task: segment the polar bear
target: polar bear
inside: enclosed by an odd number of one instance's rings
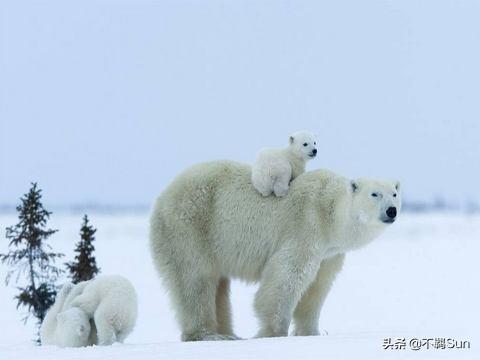
[[[71,299],[69,306],[72,308],[77,308],[83,311],[89,318],[93,318],[96,331],[97,345],[110,345],[116,342],[123,342],[133,329],[137,318],[137,298],[135,290],[130,281],[121,276],[115,275],[110,276],[100,276],[92,280],[86,282],[80,294]]]
[[[40,330],[41,342],[45,345],[56,345],[64,347],[76,347],[92,345],[110,345],[116,341],[122,342],[133,329],[137,315],[137,302],[135,290],[128,280],[120,276],[101,276],[95,279],[82,282],[75,285],[67,282],[60,291],[54,304],[47,313]]]
[[[400,185],[396,182],[365,179],[351,181],[332,172],[321,170],[304,173],[292,181],[288,195],[284,197],[262,197],[251,184],[251,167],[239,163],[227,161],[217,161],[193,166],[177,177],[157,199],[150,221],[150,246],[154,263],[168,290],[182,331],[182,341],[236,339],[232,327],[229,293],[229,278],[236,278],[260,283],[254,303],[260,327],[257,337],[287,336],[292,319],[294,324],[293,335],[317,335],[320,310],[336,274],[340,271],[346,252],[361,247],[374,239],[397,218],[401,206]]]
[[[55,302],[47,313],[40,329],[40,336],[42,345],[57,345],[63,347],[80,347],[90,345],[89,341],[91,330],[90,320],[86,313],[78,308],[72,307],[64,308],[68,295],[72,293],[73,284],[67,282],[62,288],[57,297]]]
[[[278,197],[285,196],[288,192],[290,181],[294,179],[304,172],[307,160],[312,159],[317,155],[316,141],[316,136],[310,132],[304,131],[297,131],[289,137],[289,143],[288,147],[281,149],[262,149],[259,153],[255,162],[252,167],[252,183],[257,190],[264,196],[268,196],[273,193]]]

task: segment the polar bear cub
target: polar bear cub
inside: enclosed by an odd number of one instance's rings
[[[47,313],[40,330],[41,341],[43,345],[56,345],[64,347],[78,347],[96,344],[101,345],[110,345],[116,342],[123,342],[133,329],[137,316],[137,298],[134,288],[128,280],[120,276],[99,276],[101,277],[74,285],[70,283],[65,284],[59,293],[54,304]]]
[[[269,196],[272,192],[278,197],[285,196],[288,192],[290,182],[305,171],[305,167],[307,160],[312,159],[317,156],[316,137],[313,133],[305,131],[299,131],[292,134],[289,138],[289,146],[282,149],[262,149],[259,153],[255,162],[252,167],[252,176],[251,178],[253,186],[264,196]]]
[[[135,290],[130,281],[121,276],[100,276],[95,279],[90,280],[84,288],[82,293],[73,299],[69,305],[73,308],[78,308],[83,311],[89,318],[93,318],[96,329],[98,345],[110,345],[116,342],[123,342],[133,329],[137,318],[137,296]]]
[[[63,347],[80,347],[89,345],[89,338],[91,330],[90,320],[86,313],[78,308],[68,308],[64,310],[65,303],[68,295],[72,293],[71,289],[75,286],[70,283],[66,283],[62,288],[57,297],[55,302],[47,313],[40,329],[40,336],[42,345],[57,345]]]

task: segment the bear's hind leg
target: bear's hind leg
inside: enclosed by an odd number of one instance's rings
[[[285,173],[278,176],[277,177],[273,185],[273,191],[276,197],[282,197],[287,195],[289,190],[289,185],[291,177],[291,173]]]
[[[216,311],[215,301],[218,279],[214,278],[200,276],[196,276],[188,280],[179,292],[176,299],[180,314],[180,318],[182,329],[182,341],[188,341],[213,340],[224,340],[217,332]]]
[[[216,310],[217,326],[217,330],[219,334],[226,335],[230,336],[232,340],[240,339],[233,333],[232,320],[231,306],[230,297],[230,280],[225,278],[221,278],[218,284],[216,296]]]
[[[95,312],[94,319],[95,324],[97,333],[97,345],[104,346],[111,345],[117,341],[117,339],[113,325],[110,320],[108,316],[104,313],[103,309],[98,308],[100,310]]]
[[[216,314],[216,306],[217,286],[219,282],[219,277],[212,272],[208,271],[200,266],[201,260],[197,258],[196,269],[190,265],[184,264],[176,269],[169,269],[168,274],[168,286],[176,313],[182,332],[181,341],[222,340],[229,340],[229,335],[222,335],[218,333]]]
[[[272,194],[273,190],[274,180],[274,176],[268,172],[263,169],[253,169],[252,176],[252,183],[255,188],[262,196],[266,197]]]

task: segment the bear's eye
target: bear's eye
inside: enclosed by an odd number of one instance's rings
[[[308,144],[309,143],[304,143],[303,145],[305,148]]]
[[[372,193],[371,196],[374,197],[378,197],[378,194],[376,193]]]
[[[316,145],[316,142],[314,142],[314,145]]]
[[[397,193],[395,193],[394,192],[393,197],[397,197]]]

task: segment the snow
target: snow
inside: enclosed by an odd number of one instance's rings
[[[33,319],[25,325],[21,321],[23,313],[16,310],[13,298],[15,291],[14,284],[8,288],[0,287],[1,322],[3,326],[0,338],[0,359],[137,359],[255,359],[274,358],[279,359],[422,358],[480,359],[478,336],[480,290],[478,258],[480,251],[480,215],[448,214],[402,214],[398,222],[376,241],[362,249],[347,255],[347,261],[328,298],[322,312],[320,325],[329,332],[327,336],[262,339],[228,342],[180,343],[179,338],[180,333],[170,308],[168,297],[154,270],[148,247],[148,214],[110,215],[90,214],[91,223],[98,228],[95,245],[98,264],[103,274],[121,274],[130,279],[139,293],[139,316],[136,328],[124,345],[75,349],[62,349],[54,347],[35,347],[32,342],[35,332]],[[247,338],[253,337],[258,329],[251,305],[256,287],[235,281],[232,292],[235,328],[237,335]],[[72,260],[74,244],[79,238],[81,215],[54,214],[48,226],[60,229],[50,240],[54,250],[65,252],[67,261]],[[440,337],[471,341],[471,349],[423,349],[416,351],[409,349],[408,341],[413,338],[435,338]],[[406,350],[383,350],[382,345],[385,338],[407,338]],[[15,214],[2,214],[0,218],[0,228],[14,224],[16,220]],[[0,265],[0,278],[4,278],[7,268]],[[7,249],[5,238],[0,244],[0,253]]]

